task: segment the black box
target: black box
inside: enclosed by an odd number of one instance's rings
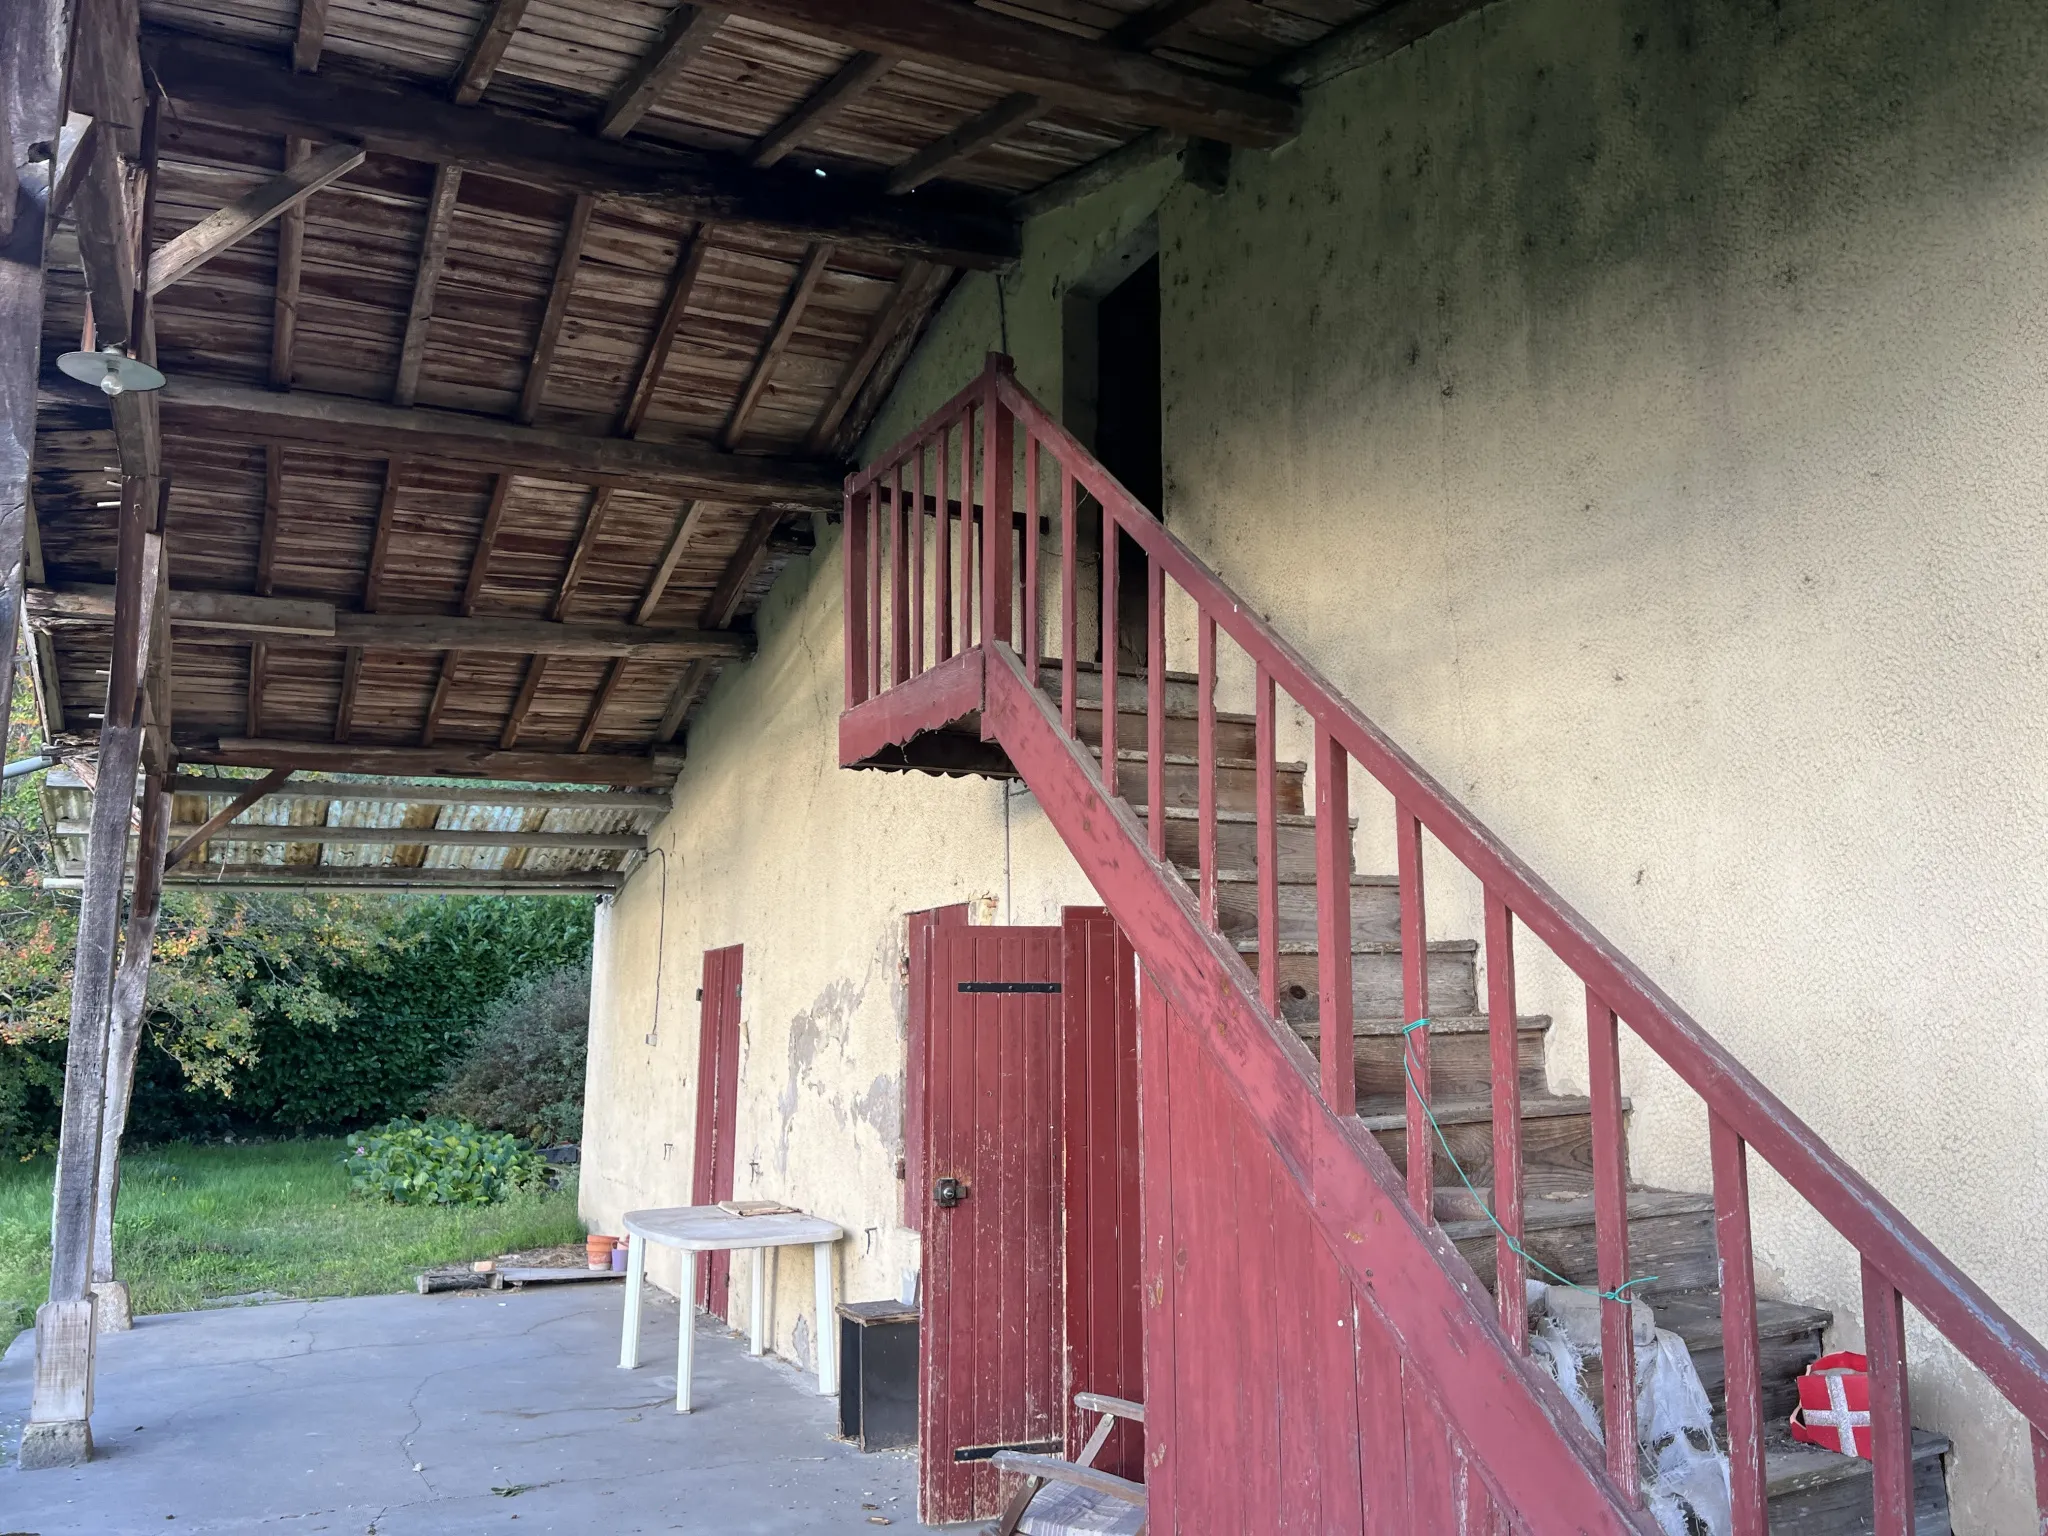
[[[893,1300],[838,1304],[840,1339],[840,1436],[857,1442],[863,1451],[914,1447],[918,1442],[918,1381],[919,1309]]]

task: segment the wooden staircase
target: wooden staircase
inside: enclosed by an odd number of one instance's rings
[[[1626,1281],[1691,1352],[1730,1456],[1735,1532],[1947,1532],[1944,1440],[1911,1430],[1902,1316],[1910,1303],[2027,1416],[2048,1487],[2048,1355],[1807,1127],[1240,602],[992,361],[985,375],[847,487],[847,703],[840,752],[846,766],[1022,776],[1137,948],[1152,987],[1232,1084],[1360,1298],[1367,1297],[1487,1489],[1459,1529],[1648,1532],[1638,1478],[1630,1309],[1611,1296]],[[1760,1154],[1862,1254],[1874,1461],[1793,1445],[1784,1428],[1798,1372],[1819,1352],[1829,1313],[1757,1297],[1750,1248],[1746,1156]],[[1629,1177],[1618,1041],[1622,1021],[1707,1103],[1710,1195],[1636,1188]],[[1611,1297],[1602,1304],[1605,1447],[1586,1439],[1553,1383],[1522,1354],[1528,1323],[1522,1261],[1505,1232],[1542,1265]],[[1116,680],[1114,753],[1104,760],[1102,675],[1076,656],[1080,495],[1101,508],[1102,651],[1120,655],[1118,562],[1139,547],[1148,595],[1143,668]],[[1586,984],[1590,1093],[1554,1093],[1544,1064],[1551,1021],[1515,1009],[1516,936],[1541,943]],[[1422,881],[1426,838],[1480,885],[1486,922],[1481,940],[1429,934]],[[1391,794],[1399,858],[1392,874],[1353,871],[1353,779]],[[1216,704],[1219,641],[1252,662],[1254,711],[1229,714]],[[1278,703],[1289,698],[1312,722],[1314,763],[1283,762],[1276,751]],[[1168,669],[1169,586],[1195,608],[1195,671]],[[1013,513],[1017,489],[1027,510],[1058,503],[1057,522]],[[1325,1016],[1349,1018],[1348,1038],[1324,1030]],[[1457,1160],[1434,1144],[1432,1113]]]
[[[1821,1352],[1831,1312],[1759,1298],[1757,1306],[1770,1530],[1783,1536],[1859,1536],[1874,1529],[1870,1462],[1793,1442],[1784,1427],[1798,1400],[1794,1380]],[[1552,1092],[1545,1064],[1549,1017],[1525,1016],[1517,1020],[1516,1057],[1522,1156],[1523,1246],[1536,1261],[1576,1284],[1597,1288],[1591,1100]],[[1658,1325],[1684,1339],[1717,1416],[1717,1438],[1726,1447],[1726,1375],[1712,1196],[1636,1187],[1629,1190],[1629,1248],[1638,1269],[1658,1279],[1634,1293],[1651,1306]],[[1408,1166],[1398,877],[1355,872],[1351,881],[1355,1083],[1359,1117],[1399,1170]],[[1477,941],[1438,938],[1429,942],[1432,1106],[1458,1163],[1491,1209],[1496,1207],[1493,1073],[1489,1021],[1480,1003]],[[1307,763],[1278,761],[1278,907],[1281,1016],[1312,1052],[1321,1053],[1313,815],[1304,792]],[[1235,763],[1253,764],[1252,716],[1217,714],[1218,925],[1256,971],[1258,883],[1255,788]],[[1192,888],[1201,879],[1191,767],[1198,717],[1193,674],[1167,675],[1167,856]],[[1497,1283],[1495,1229],[1432,1136],[1438,1222],[1491,1291]],[[1915,1536],[1946,1536],[1950,1529],[1942,1436],[1914,1432]],[[1144,680],[1135,672],[1120,678],[1117,738],[1137,799],[1122,797],[1147,827]],[[1100,665],[1079,662],[1078,735],[1099,762],[1102,741]],[[1060,685],[1057,659],[1041,665],[1041,686],[1051,698]]]

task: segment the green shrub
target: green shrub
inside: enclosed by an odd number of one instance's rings
[[[546,1185],[547,1165],[523,1140],[505,1133],[484,1131],[461,1120],[437,1117],[421,1121],[395,1120],[350,1140],[350,1151],[345,1161],[352,1195],[404,1205],[488,1205],[515,1191],[537,1189]]]
[[[431,1102],[434,1111],[533,1139],[545,1145],[580,1138],[588,1036],[590,971],[585,964],[566,966],[514,987],[489,1015],[467,1048],[457,1057],[440,1094]]]

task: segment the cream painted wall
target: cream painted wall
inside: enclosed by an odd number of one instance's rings
[[[1274,155],[1239,155],[1225,195],[1196,192],[1165,166],[1032,225],[1016,271],[962,281],[871,436],[886,445],[1006,343],[1027,386],[1058,408],[1061,296],[1151,217],[1161,234],[1168,522],[2036,1334],[2048,1334],[2048,1055],[2027,1043],[2047,994],[2048,792],[2043,791],[2048,649],[2048,13],[2025,0],[1505,1],[1397,56],[1311,93],[1303,137]],[[697,954],[709,944],[749,944],[740,1188],[812,1203],[851,1226],[850,1294],[884,1294],[914,1247],[895,1222],[901,911],[1005,888],[1000,786],[842,773],[832,766],[840,662],[835,542],[773,595],[759,659],[721,684],[658,842],[672,848],[660,1031],[648,1032],[662,860],[640,873],[602,926],[586,1201],[592,1218],[687,1195]],[[1915,1418],[1951,1432],[1958,1531],[2030,1532],[2024,1439],[1981,1379],[1915,1330]],[[1859,1341],[1854,1258],[1777,1180],[1757,1175],[1758,1246],[1773,1290],[1840,1309],[1842,1342]],[[1657,1062],[1627,1053],[1635,1176],[1666,1187],[1706,1187],[1703,1114]],[[1010,802],[1010,912],[1030,922],[1087,893],[1025,795]],[[1543,955],[1526,958],[1525,997],[1554,1013],[1553,1081],[1583,1082],[1583,1003]],[[1476,936],[1472,892],[1433,866],[1432,931]],[[1384,807],[1361,792],[1361,864],[1389,867]],[[785,1278],[777,1345],[800,1358],[801,1277]]]

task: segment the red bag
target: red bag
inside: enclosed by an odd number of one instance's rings
[[[1792,1439],[1867,1459],[1871,1458],[1870,1391],[1867,1356],[1841,1351],[1818,1358],[1796,1382],[1801,1405],[1789,1418]]]

